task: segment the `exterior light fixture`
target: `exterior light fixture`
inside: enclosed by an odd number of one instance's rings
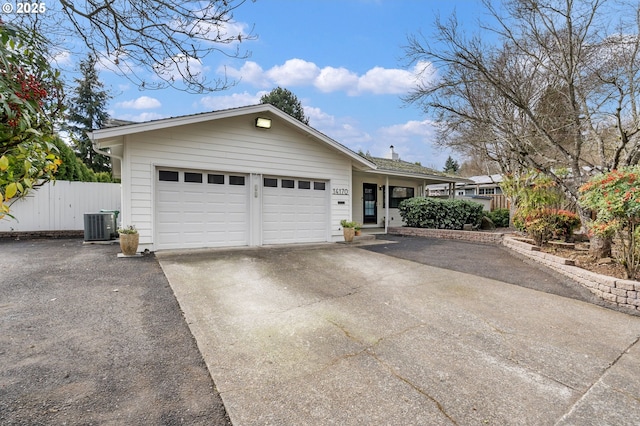
[[[258,117],[255,122],[255,126],[259,128],[263,128],[267,129],[271,128],[271,119],[267,118]]]

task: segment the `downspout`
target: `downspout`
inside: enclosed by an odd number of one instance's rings
[[[99,154],[107,156],[111,158],[115,158],[121,161],[121,165],[122,164],[123,158],[119,156],[105,151],[99,150],[92,134],[91,137],[91,144],[93,151]]]
[[[117,155],[104,151],[98,149],[93,133],[91,135],[91,145],[94,152],[104,155],[109,157],[118,159],[121,163],[121,167],[122,169],[123,158]],[[121,211],[124,205],[124,192],[122,189],[122,183],[120,184],[121,202]],[[123,215],[121,215],[121,223],[123,223]]]
[[[386,180],[385,187],[386,185],[385,196],[385,234],[389,233],[388,232],[389,222],[389,200],[390,196],[389,191],[389,178],[390,177],[386,176]]]

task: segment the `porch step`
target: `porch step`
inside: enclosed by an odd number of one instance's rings
[[[376,238],[374,234],[364,234],[364,233],[359,236],[354,236],[354,242],[358,241],[375,240]]]

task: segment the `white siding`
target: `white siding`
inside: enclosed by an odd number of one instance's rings
[[[275,118],[271,129],[259,129],[254,126],[255,116],[248,115],[131,135],[125,138],[125,163],[123,167],[123,183],[129,182],[128,186],[123,188],[125,220],[136,225],[140,232],[140,245],[144,247],[153,245],[154,201],[150,195],[155,193],[154,170],[158,167],[210,170],[248,174],[289,176],[330,181],[327,189],[332,193],[332,188],[350,188],[352,167],[350,159],[328,147],[325,143],[307,135]],[[341,237],[340,220],[351,216],[350,196],[331,195],[331,238],[337,240]],[[338,205],[338,200],[346,202]]]
[[[353,208],[353,220],[363,223],[363,183],[372,183],[377,185],[377,222],[378,227],[384,227],[385,210],[384,205],[384,191],[379,189],[385,186],[386,182],[386,176],[372,173],[354,173],[353,194],[354,205]],[[418,179],[401,178],[397,177],[389,177],[389,186],[402,186],[414,188],[414,196],[420,196],[419,190],[424,182]],[[404,223],[397,208],[389,208],[389,226],[403,226]]]
[[[108,183],[58,181],[47,183],[24,198],[17,201],[11,206],[11,214],[16,217],[16,220],[7,217],[0,221],[0,232],[18,232],[84,230],[84,213],[98,213],[101,209],[121,211],[121,193],[120,184]]]

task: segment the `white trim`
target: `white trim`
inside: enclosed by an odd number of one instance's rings
[[[270,104],[260,104],[250,106],[199,114],[176,117],[126,125],[96,130],[88,134],[90,139],[94,140],[99,147],[108,146],[112,144],[121,144],[120,139],[132,134],[181,126],[215,120],[259,113],[269,113],[275,115],[289,124],[316,138],[345,155],[362,167],[376,170],[376,165],[370,161],[364,158],[332,139],[313,128],[305,124]]]
[[[368,173],[394,177],[417,178],[425,180],[436,181],[428,185],[436,184],[439,182],[446,183],[453,182],[465,184],[466,183],[474,183],[468,179],[462,178],[450,177],[417,173],[389,170],[376,169],[374,170],[364,170],[363,173]]]
[[[385,193],[384,191],[385,199],[385,234],[389,233],[388,232],[389,225],[390,203],[390,194],[389,181],[389,177],[387,174],[385,184]]]

